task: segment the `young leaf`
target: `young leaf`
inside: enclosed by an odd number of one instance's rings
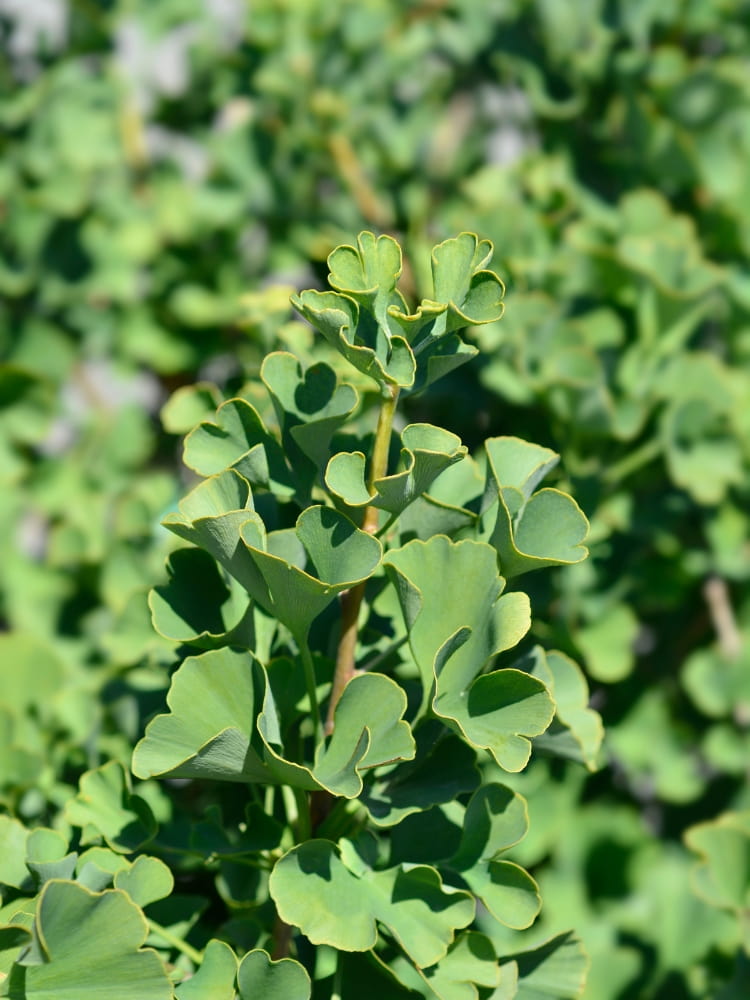
[[[402,432],[401,471],[389,476],[374,480],[372,494],[367,488],[365,474],[365,458],[361,452],[336,454],[330,461],[326,470],[325,481],[329,490],[349,507],[360,507],[371,504],[392,514],[400,514],[412,503],[426,492],[438,476],[465,456],[466,450],[456,435],[427,424],[409,424]]]

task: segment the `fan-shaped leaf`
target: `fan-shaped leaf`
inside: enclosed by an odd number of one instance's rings
[[[34,928],[34,936],[43,959],[42,964],[13,966],[6,987],[6,995],[13,1000],[34,1000],[53,997],[59,1000],[171,1000],[173,991],[164,967],[154,951],[141,948],[149,931],[142,913],[125,892],[115,890],[93,893],[74,882],[50,881],[43,889],[38,900]]]
[[[496,497],[498,506],[495,526],[489,542],[499,551],[501,571],[508,577],[546,566],[581,562],[587,555],[587,549],[581,544],[588,533],[588,520],[573,499],[559,490],[547,488],[534,493],[534,487],[557,461],[555,453],[515,438],[499,437],[485,441],[488,458],[488,473],[492,486],[488,482],[488,495]]]
[[[328,841],[311,840],[291,850],[276,865],[270,879],[270,891],[283,920],[298,927],[314,943],[326,943],[346,951],[367,951],[376,944],[378,922],[385,926],[417,966],[430,966],[442,958],[453,939],[455,929],[466,926],[474,917],[474,902],[467,893],[444,886],[436,871],[426,866],[403,865],[383,871],[367,870],[358,877],[343,863],[336,847]]]

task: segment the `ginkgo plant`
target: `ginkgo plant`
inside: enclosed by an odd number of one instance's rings
[[[6,997],[85,995],[122,1000],[277,998],[285,1000],[432,997],[445,1000],[580,996],[587,960],[574,935],[562,933],[531,953],[507,948],[508,933],[531,926],[542,905],[535,879],[506,854],[524,837],[529,823],[524,799],[502,779],[524,769],[534,748],[594,765],[602,732],[582,675],[570,658],[530,642],[531,605],[518,580],[530,570],[583,561],[588,521],[570,495],[541,483],[559,461],[555,452],[516,437],[493,437],[474,457],[450,429],[402,420],[398,405],[476,355],[461,330],[501,319],[504,284],[487,266],[493,246],[469,232],[443,242],[432,253],[433,296],[411,309],[398,287],[403,261],[396,240],[363,231],[354,246],[340,246],[329,255],[329,291],[304,290],[293,303],[321,336],[326,359],[307,368],[287,351],[270,353],[259,371],[265,402],[254,385],[220,405],[185,438],[184,461],[200,480],[163,524],[186,543],[169,556],[167,582],[152,591],[150,603],[155,630],[187,653],[171,679],[166,712],[154,715],[132,756],[132,774],[114,761],[88,772],[64,812],[75,850],[60,831],[27,831],[13,819],[5,832],[13,851],[2,864],[17,896],[5,917]],[[207,939],[195,940],[193,919],[159,918],[159,901],[168,902],[179,857],[192,873],[228,860],[250,880],[243,907],[233,904],[231,888],[222,892],[237,920],[217,920]],[[186,838],[159,821],[161,779],[200,801],[207,788],[231,787],[232,795],[196,818]],[[93,928],[107,959],[91,968],[82,950],[67,948],[62,929],[69,923]]]

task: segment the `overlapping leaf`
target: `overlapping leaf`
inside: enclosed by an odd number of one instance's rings
[[[366,460],[362,452],[338,453],[330,461],[326,470],[325,481],[329,490],[349,507],[375,506],[397,515],[428,490],[438,476],[465,456],[466,450],[456,435],[428,424],[411,424],[403,429],[400,462],[403,471],[375,480],[372,493],[366,485]]]
[[[585,677],[576,663],[558,650],[546,651],[537,646],[519,666],[543,680],[553,698],[556,708],[555,718],[547,731],[535,740],[535,746],[546,749],[554,754],[581,761],[591,770],[595,770],[596,763],[604,732],[600,715],[588,706],[589,692]]]
[[[175,550],[167,559],[168,583],[153,589],[148,597],[154,629],[166,638],[207,648],[225,645],[253,646],[254,632],[251,605],[247,594],[236,581],[223,578],[215,562],[208,553],[200,549],[191,548]]]
[[[115,850],[128,853],[137,849],[153,837],[158,826],[147,803],[139,796],[131,794],[128,778],[121,764],[111,761],[95,770],[88,771],[80,778],[79,794],[66,805],[66,817],[70,823],[83,828],[82,843],[88,843],[101,837]]]
[[[500,556],[501,572],[509,578],[530,570],[547,566],[578,563],[587,557],[587,549],[582,544],[588,532],[588,521],[574,500],[557,489],[547,488],[534,492],[536,486],[560,458],[551,450],[511,437],[489,438],[485,443],[488,459],[488,483],[485,501],[488,507],[497,502],[496,522],[490,540]]]
[[[436,246],[432,254],[433,299],[424,299],[413,315],[395,285],[401,272],[401,250],[391,237],[362,232],[355,246],[338,247],[329,257],[330,283],[336,293],[307,291],[292,299],[296,308],[358,369],[374,378],[381,386],[390,385],[409,390],[420,390],[474,356],[478,350],[463,343],[454,331],[470,325],[491,322],[502,317],[504,286],[496,274],[483,268],[492,255],[492,243],[465,232]]]
[[[292,496],[295,491],[294,481],[280,445],[267,430],[255,408],[241,397],[225,401],[218,409],[214,421],[204,421],[191,431],[185,440],[184,463],[203,476],[215,475],[229,468],[235,469],[253,486],[272,490],[279,496]]]
[[[420,992],[429,991],[427,995],[436,997],[440,1000],[476,1000],[479,995],[478,987],[492,989],[498,986],[500,974],[496,953],[491,941],[486,936],[475,931],[465,931],[458,936],[440,963],[428,969],[419,969],[413,966],[403,957],[397,958],[390,966],[403,983]]]
[[[373,948],[377,940],[377,924],[385,926],[413,962],[420,967],[432,966],[445,955],[457,929],[467,926],[474,917],[474,902],[468,893],[445,887],[435,869],[420,865],[402,865],[379,871],[360,866],[348,851],[341,854],[334,844],[321,840],[310,840],[288,852],[276,865],[270,879],[270,891],[283,920],[299,928],[314,943],[331,945],[345,951],[365,951]],[[355,872],[348,866],[353,863],[358,867]]]
[[[172,713],[154,718],[134,751],[133,770],[139,776],[167,775],[242,782],[285,783],[308,790],[326,789],[336,796],[356,797],[362,789],[361,771],[414,756],[414,743],[407,723],[400,718],[406,707],[405,696],[393,681],[380,674],[367,674],[352,679],[336,709],[334,734],[329,743],[319,745],[312,768],[285,757],[281,741],[283,726],[265,669],[250,655],[223,649],[188,658],[174,676],[168,700]]]
[[[416,731],[417,749],[415,759],[384,771],[367,784],[360,800],[367,810],[373,822],[380,826],[393,826],[412,813],[424,811],[437,804],[454,801],[461,794],[473,791],[479,782],[479,772],[475,763],[476,755],[470,746],[455,733],[437,731],[441,728],[436,720],[420,724]]]
[[[524,838],[528,828],[526,804],[522,797],[504,786],[494,783],[481,786],[474,792],[465,809],[459,805],[437,808],[410,816],[394,831],[393,858],[397,860],[414,861],[429,851],[430,860],[454,882],[457,875],[496,919],[507,926],[518,929],[528,927],[538,915],[541,899],[536,883],[523,868],[512,862],[501,858],[500,854]]]
[[[244,587],[255,601],[286,625],[299,641],[304,641],[312,622],[338,594],[370,576],[380,562],[381,544],[368,533],[360,530],[343,514],[330,508],[315,506],[306,508],[298,519],[296,528],[267,533],[261,517],[254,511],[250,487],[235,471],[229,470],[207,480],[192,491],[180,505],[180,513],[166,518],[164,522],[171,530],[205,549]],[[317,577],[306,571],[308,561],[314,567]]]
[[[88,997],[98,1000],[171,1000],[173,991],[165,969],[155,951],[141,948],[148,934],[147,923],[141,911],[124,892],[114,889],[95,894],[73,882],[53,880],[44,887],[37,902],[33,945],[23,962],[13,966],[6,984],[6,995],[17,1000],[35,1000],[53,996],[58,1000],[80,1000]]]
[[[294,459],[295,447],[320,471],[324,468],[329,456],[329,443],[333,434],[351,415],[358,402],[357,390],[345,383],[339,384],[334,370],[324,363],[314,365],[304,371],[297,358],[287,352],[274,352],[266,357],[261,368],[261,377],[272,399],[281,431],[283,447],[290,460]]]
[[[506,770],[521,770],[530,755],[529,737],[543,732],[552,718],[553,705],[542,682],[510,668],[481,675],[481,671],[497,653],[513,647],[529,629],[530,614],[527,596],[519,592],[501,596],[505,582],[497,573],[495,552],[489,545],[468,540],[456,543],[438,535],[427,542],[415,540],[385,556],[385,568],[396,587],[414,658],[419,668],[423,687],[423,709],[429,706],[435,714],[452,724],[474,746],[487,749]]]

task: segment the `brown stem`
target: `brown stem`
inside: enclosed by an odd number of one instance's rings
[[[272,942],[271,959],[278,960],[289,956],[293,929],[290,925],[283,921],[277,913],[274,924],[272,936]]]
[[[340,174],[351,193],[363,218],[382,229],[387,229],[392,223],[391,212],[387,205],[379,198],[367,177],[363,166],[349,138],[341,132],[335,132],[329,136],[329,146],[333,159]]]
[[[730,660],[736,660],[742,652],[742,637],[737,624],[728,588],[724,579],[715,575],[709,577],[704,584],[703,592],[712,622],[717,635],[722,653]]]
[[[358,620],[366,585],[366,581],[342,593],[340,599],[342,618],[341,633],[338,645],[334,677],[325,726],[326,737],[333,733],[335,708],[345,688],[355,673],[355,656],[358,633]],[[388,458],[393,420],[400,390],[394,386],[388,388],[388,395],[382,403],[373,448],[368,486],[372,494],[374,482],[387,474]],[[362,530],[374,534],[378,528],[380,512],[377,507],[367,506],[363,519]]]

